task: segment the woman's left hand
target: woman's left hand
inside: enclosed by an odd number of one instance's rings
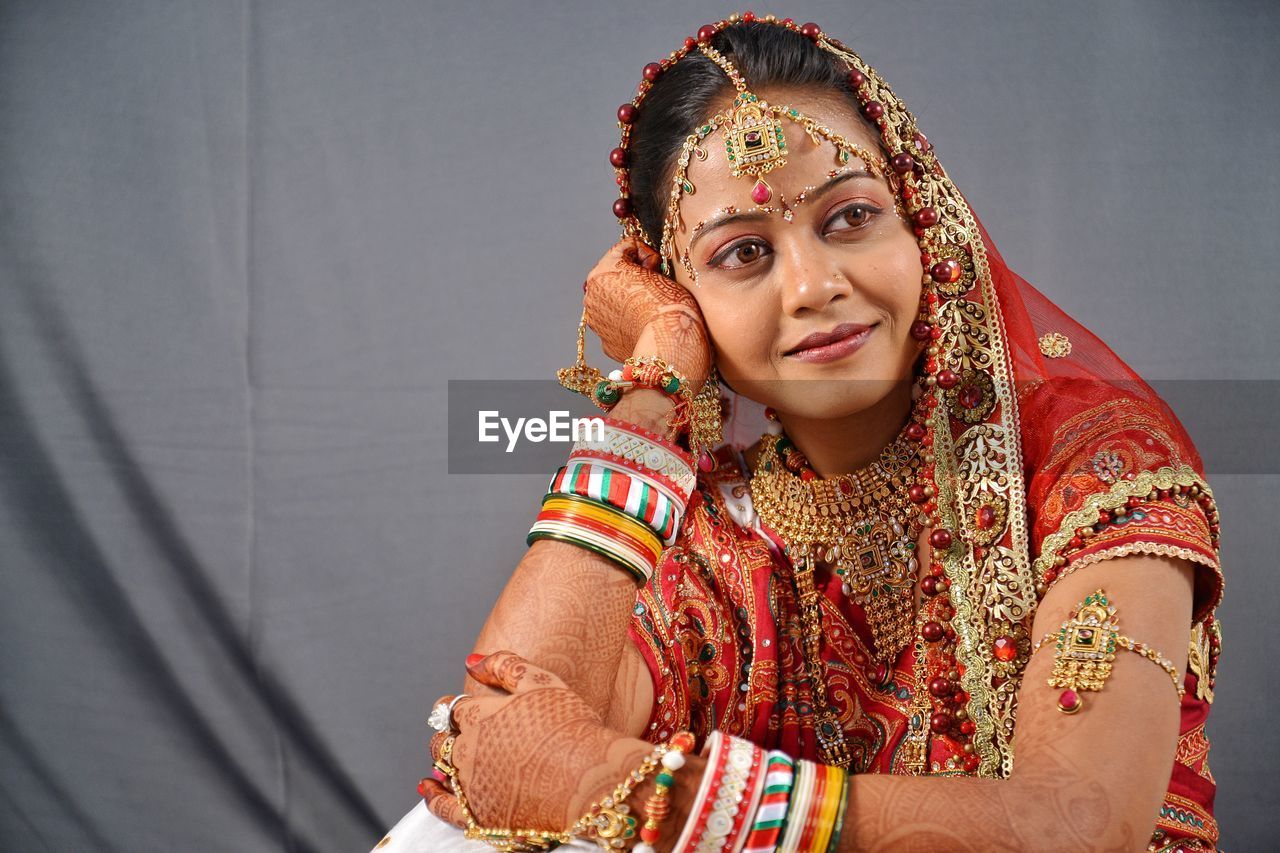
[[[464,795],[477,824],[487,828],[562,830],[573,824],[590,805],[604,796],[652,750],[652,744],[606,729],[599,715],[557,676],[506,650],[469,660],[467,668],[474,680],[505,692],[505,696],[465,696],[454,705],[453,720],[458,733],[450,756]],[[428,778],[419,786],[433,815],[464,828],[467,823],[450,787]],[[437,762],[447,734],[441,733],[432,738],[431,751]]]

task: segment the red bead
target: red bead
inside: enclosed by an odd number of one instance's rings
[[[800,472],[801,479],[807,481],[811,481],[817,478],[817,473],[810,469],[806,469]]]
[[[618,120],[624,124],[629,124],[633,123],[637,115],[637,109],[632,103],[627,103],[622,105],[618,108],[617,115]]]
[[[877,665],[874,675],[874,683],[878,686],[887,684],[891,674],[887,664],[881,663]]]
[[[750,23],[754,21],[756,16],[754,12],[750,10],[743,13],[742,18],[744,22]]]
[[[1082,538],[1078,536],[1074,536],[1068,541],[1068,546],[1072,548],[1081,548],[1084,543]]]
[[[847,77],[852,88],[856,89],[863,85],[866,81],[865,75],[860,71],[856,69],[851,69]]]
[[[781,24],[785,26],[790,26],[794,24],[794,19],[790,17],[782,19]]]
[[[658,839],[660,835],[660,827],[650,827],[646,825],[641,827],[639,835],[642,841],[653,845]]]
[[[816,23],[808,22],[801,27],[801,34],[812,39],[817,39],[821,32],[821,28]]]
[[[917,211],[913,215],[913,221],[918,227],[925,228],[931,227],[937,223],[939,217],[936,209],[932,207],[924,207]]]
[[[1058,707],[1062,712],[1070,714],[1074,713],[1080,709],[1082,702],[1078,693],[1074,690],[1070,689],[1066,689],[1060,695],[1058,701]]]
[[[862,109],[863,114],[867,117],[874,120],[883,116],[884,112],[884,107],[880,102],[872,101],[865,104]]]
[[[956,372],[946,367],[936,375],[937,384],[944,389],[948,389],[953,387],[959,383],[960,377]]]
[[[914,484],[908,488],[908,497],[913,503],[920,504],[928,500],[928,496],[923,486],[919,484]]]
[[[642,74],[645,80],[652,82],[657,80],[661,74],[663,69],[659,63],[652,62],[645,65],[642,70]]]
[[[708,41],[718,32],[712,24],[704,25],[697,30],[697,41],[702,42]]]
[[[976,730],[976,725],[971,719],[967,719],[962,722],[960,728],[962,734],[967,735],[972,735]]]
[[[924,623],[921,628],[921,635],[926,641],[935,642],[941,640],[945,633],[943,628],[940,623],[931,620]]]
[[[925,426],[918,422],[913,422],[906,427],[905,432],[908,438],[913,441],[920,441],[924,439],[927,431]]]
[[[980,767],[980,758],[976,755],[968,755],[964,760],[964,767],[967,772],[974,772]]]
[[[622,219],[630,215],[632,210],[630,200],[626,198],[618,198],[613,204],[613,212],[617,218]]]
[[[929,339],[933,328],[931,324],[922,320],[916,320],[910,328],[910,333],[913,338],[917,340],[922,341]]]
[[[698,468],[705,473],[715,470],[716,466],[716,459],[705,449],[700,451],[697,462]]]
[[[894,156],[890,162],[891,167],[897,174],[904,174],[912,171],[915,164],[915,159],[908,153],[903,152]]]
[[[621,147],[616,147],[610,152],[609,159],[610,163],[616,168],[620,168],[625,167],[627,160],[627,153],[625,149]]]
[[[952,715],[944,711],[933,712],[930,718],[930,728],[934,733],[941,734],[949,730],[953,721]]]
[[[933,279],[940,283],[952,283],[959,280],[962,274],[962,268],[958,262],[954,259],[949,258],[935,263],[930,269],[930,274]]]
[[[938,578],[931,575],[926,575],[921,581],[921,590],[924,595],[929,596],[935,595],[938,591],[937,586]]]
[[[1017,643],[1012,637],[1006,636],[1000,636],[993,642],[993,653],[997,660],[1004,662],[1009,662],[1014,660],[1017,655]]]
[[[941,549],[946,549],[950,547],[953,541],[952,533],[947,528],[937,528],[930,533],[930,543],[934,548]]]
[[[684,46],[686,50],[692,50],[697,44],[697,40],[692,37],[687,37],[684,42]]]
[[[929,689],[932,694],[940,699],[950,695],[953,690],[953,685],[950,680],[941,676],[932,679],[929,683]]]

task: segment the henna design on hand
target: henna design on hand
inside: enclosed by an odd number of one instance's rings
[[[656,254],[635,239],[623,239],[611,248],[587,277],[584,305],[588,326],[600,337],[605,354],[616,361],[622,361],[634,354],[636,345],[646,327],[652,326],[659,345],[659,356],[672,363],[699,387],[708,373],[711,360],[710,348],[701,311],[690,293],[675,281],[645,265],[653,263]]]

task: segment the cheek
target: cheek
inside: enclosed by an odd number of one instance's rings
[[[703,292],[698,300],[718,360],[725,364],[748,366],[768,359],[774,339],[772,332],[774,314],[757,299],[745,294],[708,294]]]

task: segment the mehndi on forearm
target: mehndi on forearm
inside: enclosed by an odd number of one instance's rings
[[[499,598],[477,640],[476,651],[486,653],[501,649],[513,650],[536,665],[556,673],[604,717],[608,715],[638,587],[638,579],[609,557],[572,542],[541,539],[532,543]],[[610,417],[665,437],[672,404],[668,396],[645,388],[628,391],[610,413]],[[486,693],[489,689],[468,678],[465,689],[469,693]]]

